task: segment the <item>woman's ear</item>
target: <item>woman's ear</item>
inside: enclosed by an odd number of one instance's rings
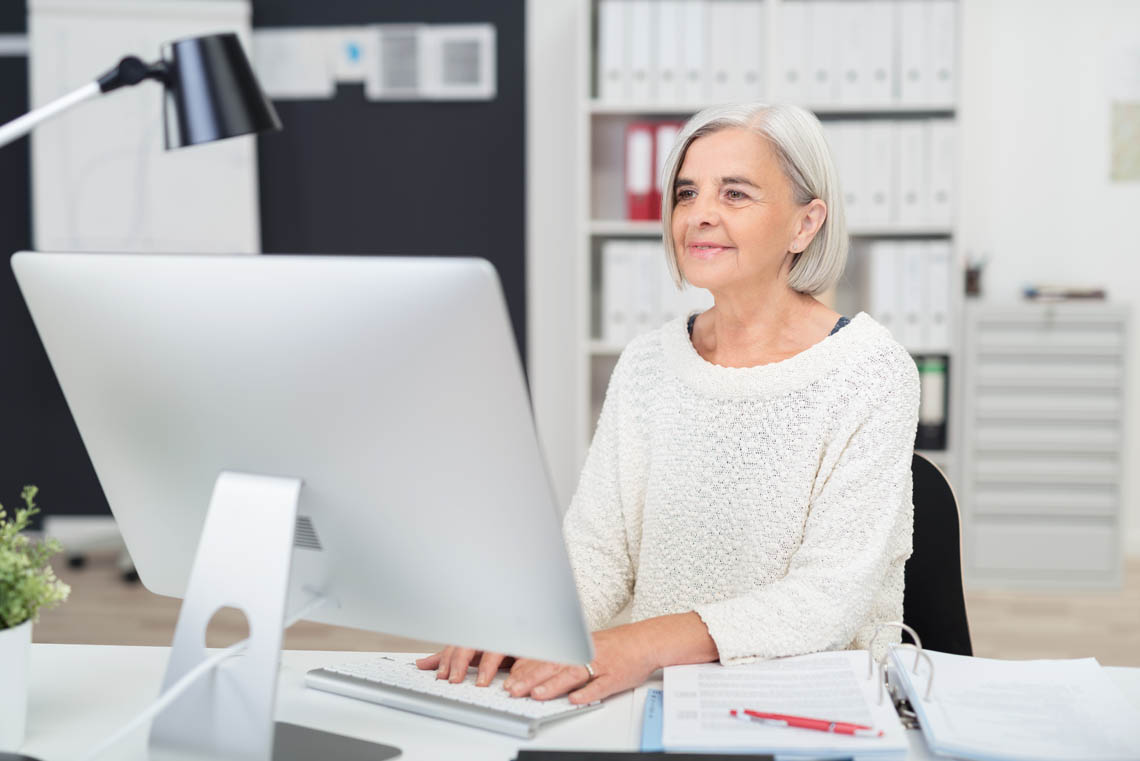
[[[800,213],[799,227],[789,250],[793,253],[802,253],[810,244],[821,228],[826,219],[827,213],[827,206],[822,200],[817,198],[808,203]]]

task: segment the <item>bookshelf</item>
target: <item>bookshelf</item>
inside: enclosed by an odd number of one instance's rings
[[[601,249],[607,240],[661,240],[660,222],[626,220],[624,208],[624,132],[632,121],[683,120],[714,101],[697,100],[683,103],[601,97],[599,7],[613,0],[581,0],[578,23],[579,81],[577,120],[579,171],[576,179],[579,216],[575,241],[576,252],[574,294],[578,301],[574,382],[575,449],[579,454],[579,467],[584,460],[610,375],[624,344],[602,339],[599,322],[601,291]],[[938,349],[949,361],[946,449],[923,451],[957,483],[960,464],[958,425],[954,424],[959,400],[960,319],[963,309],[962,284],[962,255],[955,245],[956,218],[939,222],[848,224],[853,246],[848,269],[831,302],[838,310],[851,316],[859,311],[870,311],[861,250],[877,241],[944,241],[950,244],[952,266],[946,287],[950,341]],[[959,124],[956,96],[906,102],[820,102],[818,98],[787,97],[788,89],[780,83],[787,31],[781,24],[790,11],[823,12],[837,4],[821,0],[759,0],[762,11],[763,76],[752,99],[773,102],[794,102],[810,108],[826,126],[839,120],[873,124],[903,120],[942,120]],[[960,27],[958,2],[952,3],[956,29]],[[855,0],[844,5],[858,7],[863,0]],[[954,58],[960,60],[954,35]],[[955,175],[961,162],[954,156]],[[884,4],[895,7],[896,0]]]
[[[954,233],[952,227],[941,225],[882,225],[880,226],[863,226],[849,227],[849,235],[853,240],[868,239],[922,237],[952,237]],[[659,221],[641,221],[598,219],[592,219],[587,222],[589,234],[596,237],[627,237],[652,238],[661,236],[661,226]]]

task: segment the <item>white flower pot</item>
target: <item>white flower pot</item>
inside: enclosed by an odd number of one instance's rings
[[[15,627],[0,630],[0,706],[0,751],[15,751],[23,744],[25,736],[32,623],[28,621]]]

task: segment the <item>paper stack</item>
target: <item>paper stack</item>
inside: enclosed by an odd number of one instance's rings
[[[876,678],[868,678],[868,654],[864,650],[820,653],[733,666],[714,664],[668,667],[664,675],[664,717],[662,741],[668,751],[772,753],[779,758],[852,757],[858,761],[887,761],[906,758],[908,741],[889,697],[879,700],[879,684]],[[729,715],[731,710],[741,708],[866,725],[882,731],[882,737],[858,737],[806,729],[772,726],[739,720]]]

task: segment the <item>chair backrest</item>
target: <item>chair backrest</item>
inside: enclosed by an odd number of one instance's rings
[[[918,632],[924,647],[941,652],[964,655],[973,655],[964,596],[961,555],[961,528],[957,501],[953,490],[941,470],[923,455],[915,453],[912,464],[914,517],[913,551],[905,567],[904,621]]]

